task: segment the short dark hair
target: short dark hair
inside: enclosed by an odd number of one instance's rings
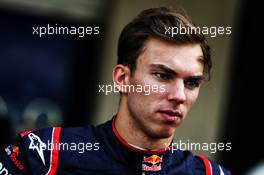
[[[121,64],[125,65],[129,67],[132,73],[136,70],[137,59],[141,53],[143,49],[144,44],[148,38],[153,37],[157,37],[180,45],[185,44],[200,44],[203,53],[204,61],[204,72],[207,76],[208,79],[210,79],[210,74],[212,63],[210,53],[210,47],[205,37],[202,33],[192,32],[186,32],[186,34],[180,34],[179,32],[173,36],[166,34],[165,29],[168,29],[170,27],[175,27],[180,28],[180,26],[187,28],[195,28],[196,26],[191,20],[186,13],[182,10],[177,10],[164,7],[158,8],[153,8],[142,11],[139,15],[124,27],[119,38],[118,45],[118,60],[117,64]]]

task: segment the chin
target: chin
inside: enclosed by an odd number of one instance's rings
[[[174,131],[172,132],[162,132],[159,134],[163,137],[161,138],[168,138],[173,136],[174,135]]]
[[[157,137],[155,138],[163,139],[171,137],[174,135],[175,128],[170,127],[164,128],[165,127],[158,129],[157,129],[154,135]]]

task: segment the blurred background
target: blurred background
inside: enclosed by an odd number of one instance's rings
[[[262,127],[261,102],[261,83],[260,44],[254,44],[263,37],[258,30],[260,11],[256,9],[261,5],[253,1],[223,0],[203,0],[199,1],[183,0],[137,0],[133,1],[125,0],[117,0],[111,1],[100,0],[0,0],[0,136],[1,140],[0,145],[2,149],[15,140],[16,134],[24,130],[52,126],[59,126],[70,127],[101,123],[110,119],[115,114],[118,105],[119,95],[112,93],[108,95],[99,92],[98,85],[111,84],[111,71],[116,62],[117,41],[122,28],[143,9],[162,6],[184,8],[198,26],[215,26],[232,27],[232,35],[207,36],[212,49],[213,68],[212,79],[202,87],[199,98],[186,120],[177,130],[175,140],[203,143],[220,142],[232,142],[232,149],[228,151],[220,151],[213,153],[206,151],[198,152],[218,161],[230,170],[234,174],[247,174],[256,175],[263,165]],[[42,37],[33,34],[33,27],[42,26],[48,26],[46,24],[62,26],[84,26],[99,27],[99,34],[82,37],[75,35],[46,35]]]

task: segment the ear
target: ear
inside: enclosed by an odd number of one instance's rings
[[[118,89],[120,93],[127,93],[127,89],[126,87],[128,86],[125,86],[131,84],[129,83],[130,79],[130,69],[128,67],[121,64],[119,64],[115,66],[112,71],[112,80],[114,84],[114,86]]]

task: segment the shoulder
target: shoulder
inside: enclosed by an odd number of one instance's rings
[[[20,145],[24,147],[25,153],[27,159],[30,167],[34,167],[34,173],[37,172],[36,174],[48,174],[56,171],[59,163],[59,156],[62,156],[63,151],[69,150],[75,145],[74,149],[78,149],[77,144],[81,142],[85,142],[89,136],[91,139],[93,136],[92,127],[68,128],[54,127],[47,128],[36,130],[31,130],[20,133],[18,138]]]
[[[101,158],[101,151],[98,139],[104,136],[100,132],[104,133],[107,126],[107,124],[102,124],[97,126],[93,126],[70,128],[53,127],[26,131],[19,133],[15,143],[7,147],[4,152],[0,156],[0,174],[2,172],[14,174],[55,174],[55,172],[60,171],[59,167],[66,165],[78,167],[87,167],[87,162],[92,163],[88,166],[93,166],[95,159],[91,159],[91,157],[96,157]],[[79,163],[85,161],[85,165]]]
[[[0,155],[1,163],[0,165],[5,167],[5,172],[12,174],[33,174],[32,172],[36,173],[41,174],[48,172],[49,168],[50,160],[47,158],[50,157],[52,151],[48,149],[47,144],[53,140],[59,139],[60,128],[49,128],[36,131],[31,131],[33,130],[23,132],[18,135],[16,142],[6,148],[4,152]]]
[[[30,130],[20,133],[18,139],[30,150],[35,151],[33,150],[38,150],[39,148],[44,149],[48,149],[49,147],[48,148],[49,144],[53,148],[54,148],[56,143],[60,143],[61,141],[70,142],[86,140],[88,138],[93,138],[93,136],[92,125],[91,127],[87,127],[67,128],[55,127],[45,128],[37,130]]]

